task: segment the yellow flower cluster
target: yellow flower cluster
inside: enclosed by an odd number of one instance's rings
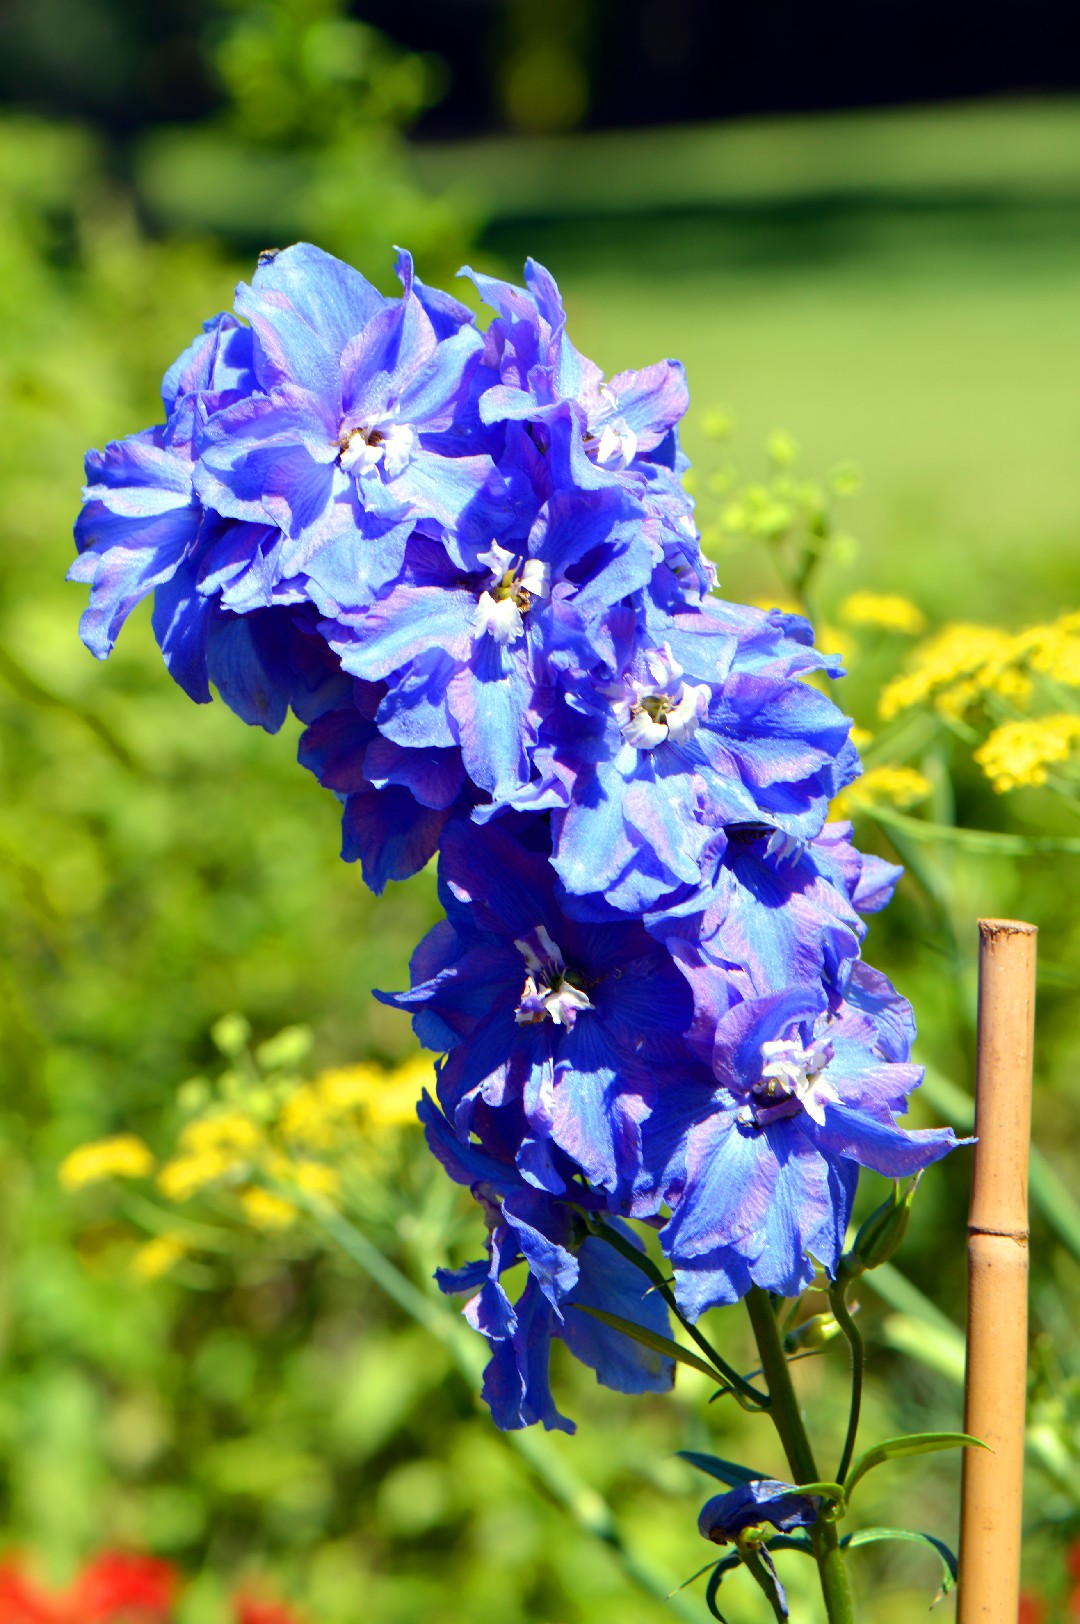
[[[432,1075],[432,1058],[419,1056],[391,1071],[366,1063],[323,1071],[312,1080],[279,1078],[274,1086],[257,1089],[247,1109],[242,1091],[239,1105],[211,1104],[181,1130],[175,1156],[162,1167],[157,1181],[166,1198],[181,1203],[213,1185],[233,1186],[247,1222],[264,1231],[284,1230],[297,1220],[300,1210],[282,1191],[331,1200],[340,1195],[342,1177],[338,1164],[359,1153],[371,1134],[416,1122],[415,1107],[421,1091]]]
[[[1009,722],[995,729],[974,753],[974,759],[982,768],[998,793],[1005,793],[1019,787],[1040,785],[1047,781],[1049,766],[1067,761],[1080,740],[1080,715],[1063,713],[1055,715]]]
[[[958,718],[985,696],[995,695],[1022,705],[1033,694],[1036,675],[1058,685],[1080,687],[1080,611],[1069,611],[1050,624],[1031,626],[1014,635],[996,627],[967,623],[948,625],[913,651],[906,673],[890,682],[879,697],[879,713],[886,721],[915,706],[928,703],[944,715]]]
[[[967,623],[955,623],[944,628],[913,651],[907,673],[893,680],[883,690],[879,699],[879,713],[886,722],[905,710],[930,701],[940,713],[958,718],[983,695],[993,692],[1018,701],[1026,698],[1031,688],[1030,678],[1015,665],[1016,638],[998,628]]]
[[[420,1055],[391,1072],[366,1063],[323,1071],[314,1081],[301,1085],[285,1101],[277,1124],[284,1140],[324,1150],[336,1143],[343,1125],[360,1121],[376,1128],[412,1125],[416,1120],[416,1105],[423,1087],[431,1082],[433,1063],[430,1056]]]
[[[926,628],[926,617],[918,606],[903,596],[860,591],[848,596],[840,606],[840,617],[847,625],[860,626],[908,635],[918,636]]]
[[[156,1165],[154,1155],[140,1138],[130,1134],[121,1134],[82,1145],[68,1155],[58,1169],[59,1181],[65,1189],[72,1190],[113,1178],[140,1179],[148,1177]]]
[[[1026,661],[1029,667],[1056,683],[1072,687],[1080,687],[1080,611],[1068,611],[1051,624],[1031,627],[1017,635],[1017,657]]]
[[[916,769],[906,766],[884,764],[867,770],[862,777],[847,787],[832,803],[831,816],[844,818],[882,805],[905,809],[928,797],[932,787],[925,775]]]
[[[244,1177],[258,1157],[264,1142],[262,1128],[249,1116],[238,1108],[223,1111],[215,1110],[188,1123],[181,1132],[178,1142],[178,1154],[163,1166],[158,1177],[159,1187],[169,1200],[185,1202],[203,1189],[219,1181]]]

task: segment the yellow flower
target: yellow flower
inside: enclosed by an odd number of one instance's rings
[[[1018,653],[1025,657],[1032,668],[1056,682],[1068,686],[1080,686],[1080,611],[1070,611],[1049,625],[1031,627],[1017,636]]]
[[[318,1087],[312,1083],[305,1083],[293,1090],[283,1104],[277,1124],[279,1133],[286,1142],[318,1149],[328,1149],[334,1144],[335,1124]]]
[[[307,1194],[332,1198],[340,1193],[340,1178],[336,1170],[324,1163],[306,1159],[297,1161],[289,1170],[292,1180],[298,1189]]]
[[[60,1165],[58,1172],[59,1181],[67,1189],[72,1190],[111,1178],[139,1179],[147,1177],[155,1168],[155,1158],[143,1141],[132,1134],[121,1134],[83,1145],[71,1152]]]
[[[860,591],[848,596],[840,606],[840,618],[849,625],[862,626],[909,635],[919,635],[925,628],[927,619],[919,607],[903,596]]]
[[[434,1055],[421,1053],[381,1077],[378,1087],[372,1091],[368,1104],[369,1120],[376,1126],[417,1126],[416,1107],[425,1086],[431,1087],[434,1076]]]
[[[1074,747],[1080,739],[1080,716],[1066,713],[1040,718],[1009,722],[995,729],[974,753],[974,758],[991,781],[996,792],[1005,793],[1018,787],[1039,785],[1046,782],[1050,765],[1067,761]]]
[[[257,1186],[241,1192],[240,1198],[246,1217],[254,1228],[267,1231],[283,1230],[289,1227],[299,1218],[298,1210],[293,1204],[271,1192]]]
[[[228,1176],[236,1164],[232,1159],[218,1152],[204,1152],[199,1154],[181,1155],[164,1164],[158,1176],[158,1187],[168,1199],[177,1202],[184,1202],[206,1187]]]
[[[927,797],[932,787],[925,775],[910,766],[882,765],[868,769],[864,775],[846,788],[833,802],[831,812],[833,816],[848,817],[859,811],[867,810],[876,805],[890,805],[904,810]]]
[[[993,692],[1015,699],[1025,698],[1031,687],[1030,680],[1015,666],[1016,639],[998,628],[968,623],[956,623],[946,627],[918,647],[911,656],[908,672],[889,683],[879,697],[879,713],[886,722],[908,708],[930,701],[944,714],[959,715],[984,693]]]
[[[218,1155],[228,1157],[235,1161],[249,1158],[262,1142],[261,1128],[248,1116],[238,1109],[201,1116],[188,1123],[181,1132],[178,1142],[180,1150],[195,1155]]]
[[[155,1237],[142,1245],[132,1257],[129,1265],[131,1273],[140,1279],[150,1281],[166,1275],[187,1253],[186,1244],[180,1236],[172,1233],[166,1233]]]
[[[850,730],[850,740],[857,750],[863,751],[872,741],[874,736],[871,731],[862,727],[857,724],[853,724]]]

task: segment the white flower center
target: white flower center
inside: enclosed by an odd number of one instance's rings
[[[474,633],[478,639],[489,632],[498,643],[505,645],[518,641],[524,634],[524,619],[536,600],[545,601],[550,595],[550,567],[540,559],[516,556],[493,541],[491,549],[480,557],[480,562],[489,566],[491,577],[488,586],[480,595],[474,620]]]
[[[834,1055],[833,1047],[827,1040],[815,1039],[806,1047],[797,1038],[769,1041],[762,1044],[762,1066],[760,1080],[751,1087],[749,1100],[738,1109],[737,1118],[741,1123],[761,1127],[774,1120],[797,1115],[802,1110],[818,1125],[823,1125],[826,1104],[839,1102],[837,1091],[826,1079],[825,1072]]]
[[[339,462],[343,471],[355,473],[359,479],[371,473],[381,464],[387,477],[392,479],[398,476],[410,462],[418,447],[419,439],[417,431],[412,425],[398,422],[392,414],[370,424],[342,430],[339,440],[340,453]]]
[[[683,681],[682,669],[672,657],[667,644],[660,649],[651,650],[646,657],[651,683],[627,677],[612,704],[624,739],[637,750],[651,750],[668,741],[678,744],[686,743],[692,738],[708,707],[711,692],[707,684],[690,684]]]
[[[516,1024],[534,1024],[549,1020],[555,1025],[571,1029],[581,1011],[594,1009],[586,994],[569,980],[563,955],[543,925],[514,942],[524,958],[527,970],[523,991],[515,1015]]]
[[[618,412],[618,399],[609,384],[602,384],[598,392],[603,403],[595,417],[590,419],[584,438],[587,450],[599,466],[612,471],[622,471],[632,462],[637,452],[637,436]]]

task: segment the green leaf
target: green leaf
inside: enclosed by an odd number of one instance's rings
[[[1080,837],[1032,837],[1002,832],[973,829],[927,821],[883,806],[874,805],[859,809],[860,813],[888,829],[894,828],[918,840],[946,842],[976,853],[998,853],[1016,856],[1025,856],[1049,852],[1080,855]]]
[[[716,1381],[719,1374],[713,1366],[672,1340],[622,1317],[597,1308],[580,1304],[571,1304],[572,1308],[588,1314],[650,1349],[674,1360],[688,1365]]]
[[[884,1527],[869,1527],[857,1531],[841,1539],[841,1548],[847,1550],[861,1545],[890,1540],[897,1540],[923,1544],[934,1549],[942,1561],[943,1571],[942,1583],[931,1605],[936,1605],[956,1583],[958,1571],[957,1559],[948,1546],[932,1535],[912,1530]]]
[[[741,1564],[741,1559],[736,1552],[716,1564],[706,1588],[706,1602],[711,1616],[722,1624],[727,1623],[718,1608],[716,1598],[720,1585],[725,1575]]]
[[[688,1462],[703,1472],[733,1488],[769,1477],[767,1473],[755,1471],[713,1455],[687,1450],[676,1451],[678,1457]]]
[[[967,1434],[951,1432],[929,1432],[902,1436],[886,1440],[872,1447],[857,1458],[847,1476],[845,1487],[849,1497],[860,1479],[877,1466],[893,1459],[911,1457],[966,1446],[989,1448],[980,1440]]]

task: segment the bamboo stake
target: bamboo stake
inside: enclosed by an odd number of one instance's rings
[[[968,1233],[969,1280],[965,1431],[985,1441],[993,1452],[971,1448],[964,1451],[961,1519],[958,1624],[1015,1624],[1018,1616],[1027,1356],[1028,1224],[1027,1200],[1037,927],[1019,921],[987,919],[979,921],[980,939],[975,1151]]]

